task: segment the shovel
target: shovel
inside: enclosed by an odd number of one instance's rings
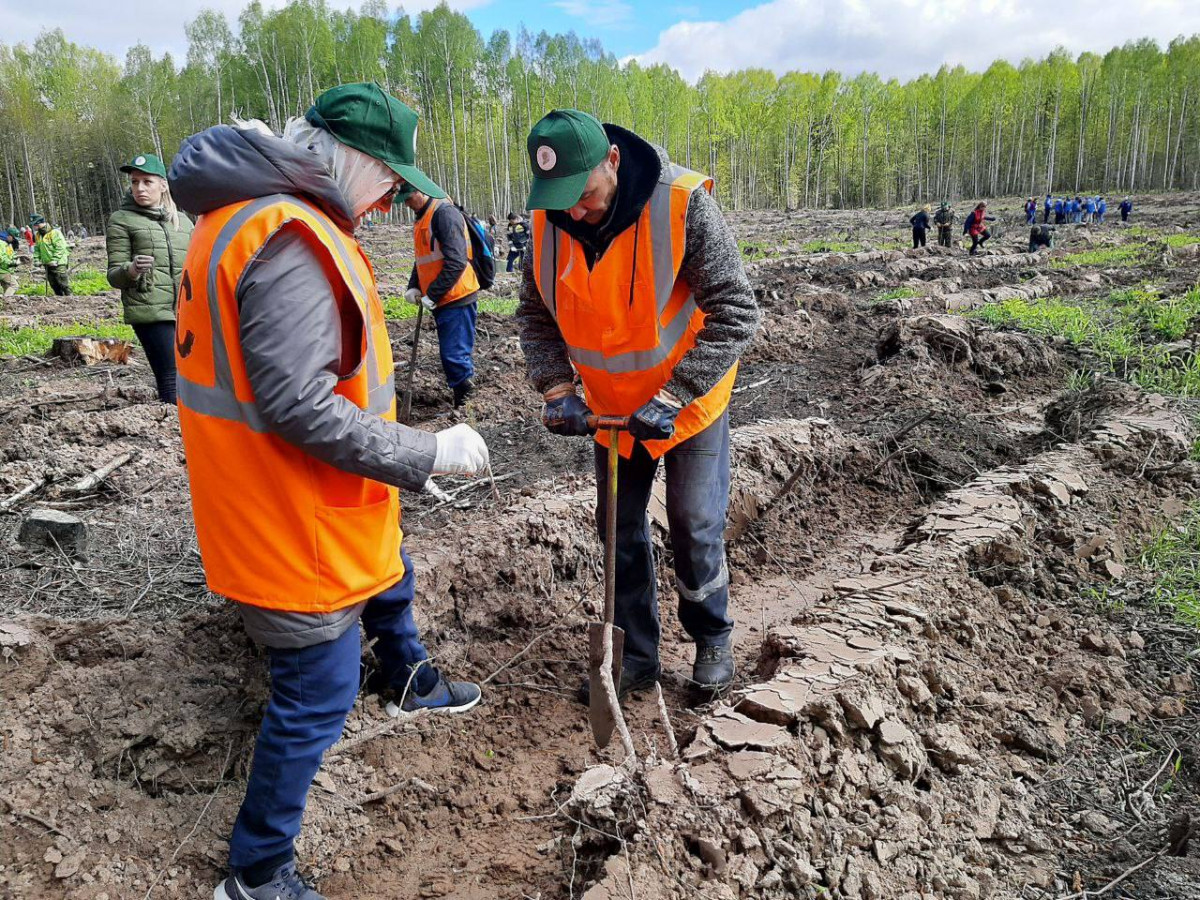
[[[425,308],[423,304],[417,303],[418,310],[414,333],[412,349],[404,398],[398,421],[403,424],[408,424],[410,419],[412,395],[423,315]]]
[[[603,621],[589,624],[589,719],[594,739],[601,750],[608,745],[621,714],[617,690],[620,683],[624,636],[623,629],[614,626],[615,602],[617,501],[618,489],[619,432],[627,427],[628,419],[624,417],[589,416],[589,426],[608,431],[609,443],[607,461],[607,492],[605,534],[605,600]]]

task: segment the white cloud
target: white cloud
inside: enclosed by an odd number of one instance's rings
[[[609,28],[627,25],[632,19],[633,7],[624,0],[555,0],[551,5],[571,16],[583,19],[592,28]]]
[[[1130,39],[1152,37],[1164,44],[1178,35],[1200,32],[1200,4],[1193,0],[1061,0],[1055,4],[1040,0],[942,0],[933,4],[916,0],[772,0],[721,21],[681,21],[660,34],[656,46],[634,58],[643,63],[665,62],[677,68],[690,81],[698,79],[706,70],[727,71],[751,67],[768,68],[776,72],[838,70],[849,75],[871,70],[884,76],[906,78],[935,70],[944,63],[980,70],[999,57],[1018,63],[1025,57],[1040,57],[1061,44],[1074,54],[1086,51],[1103,52]]]
[[[183,63],[188,48],[183,26],[206,8],[223,12],[234,29],[241,11],[249,4],[249,0],[123,0],[117,3],[104,3],[93,0],[56,0],[51,4],[32,3],[27,0],[0,0],[0,39],[6,43],[32,43],[41,32],[60,27],[68,40],[113,54],[120,62],[128,48],[139,42],[146,44],[157,55],[171,51],[177,64]],[[403,9],[413,15],[436,6],[439,0],[404,0]],[[448,0],[452,8],[463,11],[488,5],[492,0]],[[361,8],[361,0],[333,0],[329,4],[333,9]],[[265,9],[270,10],[283,6],[287,0],[262,0]]]

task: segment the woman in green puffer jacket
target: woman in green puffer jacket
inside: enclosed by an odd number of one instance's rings
[[[109,283],[120,290],[125,321],[132,326],[142,346],[155,377],[160,400],[174,404],[176,400],[176,378],[174,336],[177,296],[185,258],[193,227],[191,221],[177,210],[169,192],[164,164],[157,156],[147,154],[136,157],[120,170],[130,175],[130,189],[119,209],[110,216],[106,233]]]

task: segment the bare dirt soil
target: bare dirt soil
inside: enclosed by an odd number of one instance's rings
[[[1137,897],[1200,898],[1200,842],[1187,840],[1197,807],[1196,631],[1145,602],[1136,549],[1198,494],[1200,470],[1190,459],[1192,409],[1108,378],[1086,387],[1069,380],[1082,359],[1062,342],[991,328],[961,313],[993,299],[1091,294],[1148,282],[1185,288],[1200,281],[1200,257],[1163,248],[1136,266],[1051,266],[1067,252],[1148,240],[1128,227],[1064,228],[1055,254],[1025,255],[1026,228],[1011,226],[978,257],[939,248],[905,250],[907,210],[731,214],[766,319],[741,368],[732,408],[734,465],[729,536],[739,681],[729,698],[696,704],[684,681],[692,656],[676,618],[665,518],[653,503],[664,621],[664,696],[680,754],[675,758],[651,693],[626,703],[639,761],[628,766],[617,743],[598,753],[574,693],[586,669],[586,628],[602,597],[590,444],[545,433],[509,316],[480,315],[479,396],[466,413],[452,413],[429,329],[421,337],[413,403],[415,425],[432,430],[467,419],[491,445],[499,501],[485,483],[440,479],[453,501],[405,496],[406,541],[417,568],[419,622],[440,667],[484,684],[485,703],[466,717],[393,719],[365,692],[313,788],[298,850],[302,866],[329,897],[514,898],[1029,898]],[[0,359],[0,505],[0,532],[0,897],[207,898],[220,877],[267,690],[266,664],[225,601],[207,594],[194,539],[176,411],[157,402],[148,368],[137,354],[130,365],[75,368],[34,357]],[[16,298],[0,314],[9,326],[117,317],[116,294],[87,298]],[[407,229],[378,228],[365,237],[386,294],[402,291],[411,257]],[[17,535],[32,510],[69,513],[86,523],[86,547],[32,546]],[[1137,224],[1166,233],[1200,224],[1200,195],[1137,198]],[[399,384],[407,377],[414,322],[391,323]],[[858,241],[855,253],[805,252],[812,240]],[[135,456],[95,486],[78,480],[128,452]],[[93,238],[76,255],[97,265],[103,243]]]

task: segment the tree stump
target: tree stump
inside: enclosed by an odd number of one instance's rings
[[[81,363],[88,366],[101,362],[110,362],[127,365],[133,348],[132,342],[124,339],[78,336],[55,338],[48,356],[61,358],[71,363]]]
[[[29,512],[21,524],[18,539],[22,545],[33,548],[47,547],[58,548],[70,556],[81,557],[85,555],[87,532],[85,523],[79,518],[58,510],[41,508],[35,508]]]

